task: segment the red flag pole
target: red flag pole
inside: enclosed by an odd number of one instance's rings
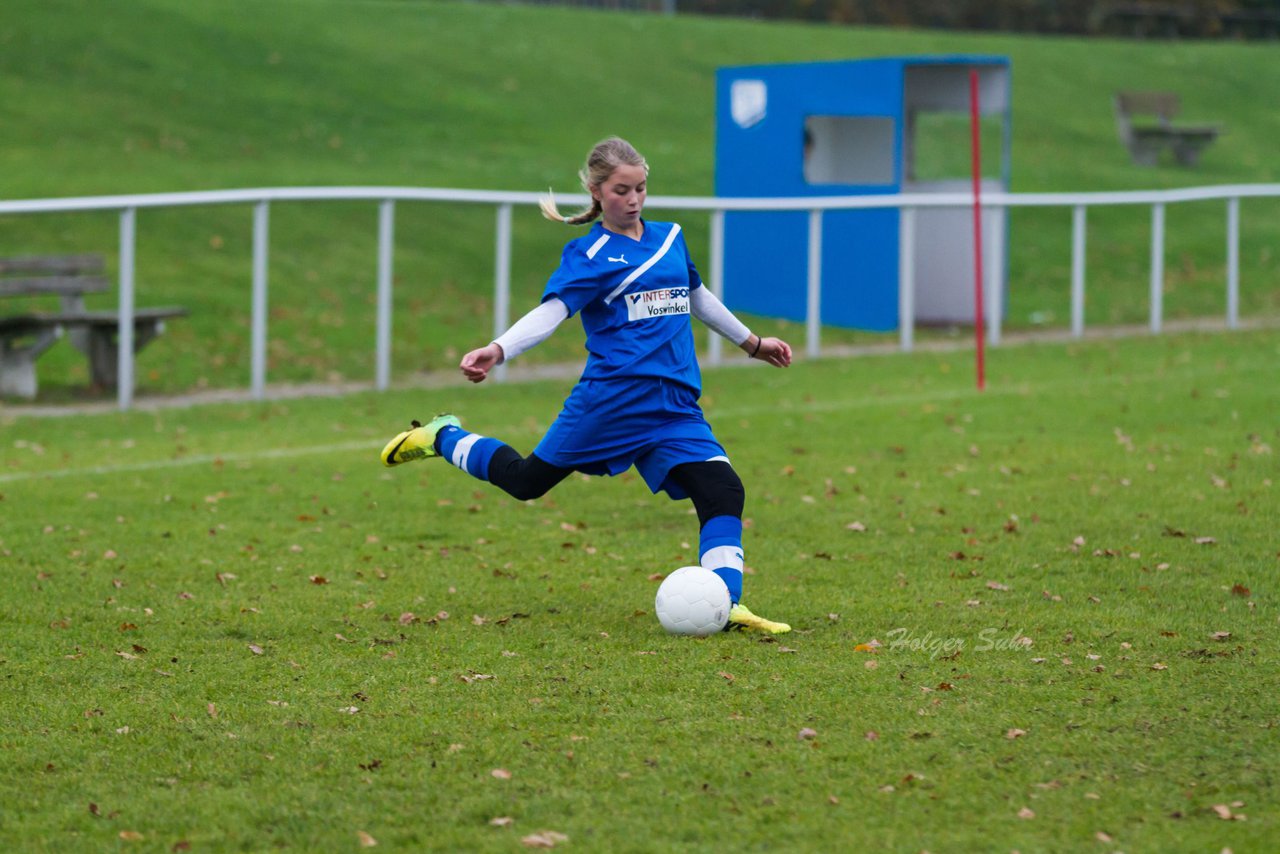
[[[972,154],[974,255],[975,277],[975,319],[977,388],[981,392],[985,387],[984,348],[983,277],[983,263],[980,189],[981,179],[979,110],[979,74],[977,68],[971,68],[969,77],[970,85],[971,148]]]

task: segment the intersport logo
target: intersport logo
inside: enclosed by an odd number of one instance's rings
[[[678,288],[663,288],[639,292],[626,295],[629,321],[633,321],[657,317],[690,313],[689,290],[686,286]]]

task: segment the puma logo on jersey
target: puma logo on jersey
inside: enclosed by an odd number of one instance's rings
[[[607,256],[607,261],[612,262],[626,264],[628,263],[625,258],[625,256],[616,257]]]

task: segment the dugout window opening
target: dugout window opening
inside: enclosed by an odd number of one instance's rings
[[[805,118],[803,131],[804,145],[804,178],[809,185],[833,185],[892,186],[896,182],[894,148],[895,122],[892,117],[868,116],[811,115]]]

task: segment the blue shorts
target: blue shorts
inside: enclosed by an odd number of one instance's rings
[[[592,475],[617,475],[635,466],[652,492],[666,491],[672,499],[686,498],[685,492],[667,479],[672,468],[685,463],[728,459],[697,403],[697,392],[684,385],[656,379],[628,380],[583,380],[574,388],[559,415],[533,453],[546,462]]]

